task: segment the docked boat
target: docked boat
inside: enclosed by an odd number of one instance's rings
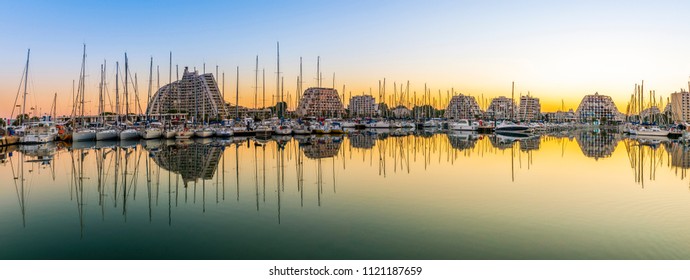
[[[497,132],[525,132],[529,130],[530,128],[529,126],[520,124],[517,124],[511,121],[506,120],[496,125],[494,129]]]
[[[96,140],[98,141],[117,140],[119,136],[118,130],[112,127],[107,127],[102,129],[101,129],[96,132]]]
[[[195,135],[194,131],[191,130],[187,128],[182,128],[176,132],[175,138],[178,139],[188,139]]]
[[[129,129],[124,129],[120,134],[120,140],[132,140],[139,139],[140,135],[138,131],[136,129],[132,128],[127,128]]]
[[[96,140],[96,134],[97,134],[95,130],[90,128],[82,128],[75,130],[72,134],[72,141],[74,142],[87,141],[92,141]]]
[[[293,128],[293,133],[297,135],[306,135],[311,133],[311,130],[306,126],[302,124],[298,125]]]
[[[58,131],[55,124],[51,121],[40,121],[42,122],[31,123],[26,130],[24,134],[20,139],[20,143],[27,144],[37,144],[50,142],[55,141],[57,137]]]
[[[282,124],[277,126],[276,126],[273,131],[274,134],[279,135],[291,135],[293,131],[291,127],[288,125]]]
[[[220,137],[229,137],[233,136],[233,130],[229,127],[222,127],[215,130],[215,136]]]
[[[0,146],[6,146],[15,144],[19,142],[19,137],[14,135],[9,135],[8,131],[4,128],[0,128]]]
[[[389,122],[385,121],[373,121],[366,124],[366,128],[375,128],[373,129],[380,128],[390,128],[391,126],[391,124]]]
[[[214,131],[210,128],[208,127],[205,127],[195,130],[194,134],[196,137],[205,138],[210,137],[214,135]]]
[[[449,123],[449,127],[451,130],[468,131],[476,131],[478,127],[478,125],[472,123],[471,124],[469,120],[465,119],[462,119]]]
[[[164,138],[169,139],[175,138],[177,134],[177,131],[175,129],[169,128],[171,129],[165,129],[162,134]]]
[[[330,133],[333,134],[340,134],[344,133],[343,127],[342,126],[340,122],[333,122],[329,125],[330,129]]]
[[[641,136],[650,136],[667,137],[669,133],[669,131],[668,130],[664,130],[656,126],[652,126],[648,127],[639,127],[635,129],[631,129],[629,133]]]
[[[146,139],[156,139],[161,137],[163,133],[163,130],[160,123],[156,123],[158,124],[151,124],[149,127],[143,128],[139,131],[140,135],[141,138]]]
[[[236,136],[251,136],[255,135],[255,132],[250,130],[245,126],[240,124],[236,124],[236,125],[232,127],[233,135]]]

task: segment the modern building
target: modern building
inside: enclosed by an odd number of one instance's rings
[[[528,96],[521,96],[517,116],[518,120],[523,121],[535,121],[541,119],[541,107],[539,98],[535,98],[531,96],[527,95]]]
[[[475,119],[481,116],[482,112],[474,96],[463,95],[461,94],[452,97],[448,105],[445,110],[444,117],[450,119]]]
[[[188,67],[185,67],[182,79],[163,86],[155,93],[147,107],[147,113],[154,116],[164,114],[184,113],[188,114],[190,120],[200,121],[205,114],[207,118],[227,118],[229,115],[229,107],[224,101],[215,79],[211,73],[199,74],[198,71],[189,72]]]
[[[356,96],[351,97],[348,105],[349,113],[351,117],[372,117],[376,115],[378,110],[378,107],[373,96],[367,95],[362,95]]]
[[[300,100],[296,110],[296,114],[301,117],[309,116],[314,117],[339,117],[344,115],[345,111],[343,105],[336,89],[328,88],[312,87],[305,90]]]
[[[579,104],[576,114],[580,122],[590,122],[594,121],[605,122],[611,122],[609,121],[618,122],[623,121],[623,114],[618,109],[610,96],[601,95],[597,92],[592,95],[586,95]]]
[[[690,121],[690,93],[686,91],[679,92],[675,92],[671,94],[671,100],[670,102],[671,106],[672,120],[675,122],[686,122]]]
[[[550,122],[564,123],[565,122],[576,122],[578,119],[576,113],[571,109],[568,111],[561,111],[545,113],[545,118]]]
[[[499,96],[501,97],[493,98],[486,112],[487,118],[500,120],[501,119],[512,119],[516,117],[514,113],[516,112],[517,107],[512,99],[503,96]]]

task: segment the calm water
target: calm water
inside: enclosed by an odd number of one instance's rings
[[[459,133],[448,134],[398,135],[371,132],[335,137],[285,137],[262,140],[235,138],[222,142],[212,139],[188,141],[147,141],[11,147],[2,149],[0,168],[0,259],[690,259],[690,178],[686,178],[690,162],[690,149],[678,143],[628,139],[616,133],[578,131],[523,139]]]

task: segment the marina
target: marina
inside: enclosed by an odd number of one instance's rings
[[[0,177],[9,179],[0,189],[0,241],[5,247],[0,254],[3,259],[410,259],[689,259],[690,249],[686,243],[690,230],[686,225],[690,204],[689,184],[690,147],[669,138],[646,138],[604,128],[582,128],[521,135],[481,134],[472,131],[379,129],[355,130],[345,134],[256,137],[237,136],[204,138],[69,142],[53,142],[36,145],[13,145],[0,148]]]

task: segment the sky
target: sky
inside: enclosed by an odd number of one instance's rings
[[[690,72],[690,26],[687,22],[688,1],[352,1],[3,1],[0,17],[0,115],[9,118],[17,94],[26,60],[27,49],[31,49],[27,106],[35,107],[38,114],[49,111],[56,92],[58,115],[71,113],[72,82],[79,79],[83,43],[87,49],[85,94],[87,113],[96,114],[100,65],[106,60],[108,94],[114,100],[115,61],[124,64],[124,53],[128,54],[130,71],[137,74],[140,98],[145,101],[148,87],[150,58],[154,60],[153,86],[168,84],[169,52],[173,53],[173,67],[196,69],[214,73],[217,64],[220,73],[225,73],[225,99],[234,103],[237,66],[239,70],[239,105],[254,107],[255,58],[259,56],[259,72],[265,69],[267,105],[276,90],[276,42],[280,42],[280,70],[285,80],[283,89],[294,98],[299,70],[299,58],[303,58],[304,88],[316,85],[316,61],[319,56],[324,86],[332,86],[335,72],[335,86],[341,93],[344,84],[347,96],[371,93],[378,98],[378,82],[386,78],[387,96],[393,95],[393,83],[410,83],[410,95],[421,97],[425,84],[437,98],[439,89],[444,99],[448,91],[489,99],[498,96],[511,96],[511,83],[515,81],[515,96],[528,94],[540,98],[543,111],[576,108],[583,96],[597,92],[612,97],[623,113],[635,86],[644,80],[646,95],[650,89],[665,100],[672,92],[687,89]],[[155,73],[157,65],[160,70],[160,83]]]

